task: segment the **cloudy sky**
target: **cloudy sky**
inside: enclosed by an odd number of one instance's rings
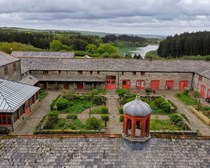
[[[28,28],[49,29],[78,30],[95,31],[99,32],[118,33],[145,34],[153,34],[166,35],[185,32],[186,31],[193,32],[191,31],[210,30],[210,0],[0,0],[0,26],[13,27],[23,27]]]

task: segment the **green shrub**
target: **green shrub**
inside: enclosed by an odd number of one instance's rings
[[[168,100],[168,101],[173,107],[175,112],[177,109],[177,107],[172,101]]]
[[[155,100],[154,101],[155,105],[160,109],[163,110],[164,113],[170,113],[171,106],[170,105],[168,102],[166,102],[164,98],[161,97]]]
[[[67,120],[63,118],[59,118],[56,122],[55,124],[54,122],[53,129],[65,129],[67,126]]]
[[[108,114],[108,108],[106,107],[102,107],[101,110],[101,114]]]
[[[61,97],[60,100],[59,98],[56,104],[57,108],[59,111],[62,110],[66,109],[69,105],[69,101],[68,100]]]
[[[84,51],[75,51],[75,56],[84,56],[90,54],[88,52]]]
[[[106,124],[108,120],[109,122],[109,115],[107,114],[103,114],[102,113],[101,118],[105,123],[105,127],[106,129]]]
[[[50,109],[53,110],[57,110],[57,107],[55,107],[57,101],[60,97],[62,95],[58,95],[55,100],[53,100],[52,104],[51,102]]]
[[[78,115],[76,114],[69,114],[67,117],[67,119],[76,120],[78,117]]]
[[[124,120],[124,116],[122,115],[120,115],[119,120],[121,122],[125,121]]]
[[[10,130],[6,127],[0,127],[0,134],[9,134]]]
[[[94,117],[90,118],[88,118],[86,122],[86,128],[92,130],[100,130],[101,128],[101,124],[100,120]]]
[[[123,108],[121,106],[119,109],[119,113],[122,114],[123,114]]]
[[[59,115],[58,112],[52,112],[48,113],[48,115],[46,116],[46,120],[47,120],[44,126],[44,129],[52,129],[54,125],[57,121],[59,119],[58,116]]]
[[[181,116],[177,114],[172,114],[170,115],[169,116],[169,117],[171,120],[175,125],[179,123],[179,122],[183,122],[183,120]]]
[[[201,111],[209,111],[210,109],[210,107],[208,106],[203,106],[205,107],[201,108]]]
[[[120,97],[124,97],[122,96],[129,94],[131,92],[129,90],[125,89],[117,89],[116,92]]]
[[[75,93],[71,91],[69,91],[67,92],[62,95],[63,98],[68,100],[69,101],[74,100],[76,97]]]
[[[40,90],[39,91],[39,99],[40,101],[44,99],[48,94],[48,92],[46,90],[42,89]]]
[[[106,98],[103,96],[94,96],[93,99],[93,103],[96,105],[102,105],[106,103]]]
[[[183,92],[183,94],[188,95],[189,93],[189,88],[185,88]]]
[[[91,92],[91,93],[93,96],[96,95],[102,94],[106,94],[106,90],[104,89],[93,89]]]
[[[72,128],[79,130],[80,129],[85,129],[85,125],[80,121],[82,120],[76,119],[72,124]]]

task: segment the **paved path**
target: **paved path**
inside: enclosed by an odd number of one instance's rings
[[[43,117],[44,116],[50,111],[50,105],[55,98],[61,93],[57,91],[48,91],[48,95],[42,100],[38,108],[27,118],[16,128],[14,132],[11,132],[12,135],[32,135],[34,131],[35,127],[36,127]]]
[[[119,113],[119,109],[118,96],[115,91],[115,90],[111,91],[107,91],[107,94],[105,95],[107,98],[107,106],[109,110],[109,118],[110,118],[107,125],[106,133],[113,134],[120,134],[122,130],[123,127],[121,126],[124,124],[119,121],[120,114]]]
[[[199,130],[200,133],[204,136],[210,136],[210,126],[208,126],[203,122],[195,115],[190,111],[188,106],[187,106],[177,98],[174,96],[173,92],[167,92],[169,93],[165,94],[167,99],[168,99],[175,103],[178,108],[177,111],[186,115],[190,122],[190,124],[191,130],[195,131]]]

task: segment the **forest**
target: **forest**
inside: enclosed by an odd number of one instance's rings
[[[205,56],[210,54],[210,32],[208,31],[204,31],[202,32],[198,32],[188,33],[186,32],[182,34],[173,36],[169,36],[164,40],[161,42],[160,43],[157,53],[160,57],[167,58],[177,58],[185,56]]]
[[[17,45],[20,46],[20,50],[25,50],[26,45],[30,45],[27,47],[35,51],[39,50],[54,51],[75,51],[76,55],[80,56],[85,55],[109,57],[111,55],[114,57],[120,57],[117,49],[119,47],[126,47],[147,46],[147,39],[142,37],[135,36],[129,35],[116,35],[108,34],[102,37],[95,35],[85,35],[78,32],[62,31],[51,31],[53,30],[45,31],[32,30],[5,28],[0,28],[0,50],[10,53],[11,52],[10,48],[18,50]]]

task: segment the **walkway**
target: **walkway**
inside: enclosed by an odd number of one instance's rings
[[[206,136],[210,136],[210,126],[208,126],[204,123],[195,115],[189,110],[189,106],[187,106],[183,103],[177,98],[174,96],[174,92],[166,92],[168,93],[164,94],[168,100],[170,100],[175,103],[178,108],[177,111],[186,115],[190,122],[190,126],[192,130],[193,131],[195,131],[200,130],[198,131],[202,134],[200,135]]]
[[[116,90],[111,90],[106,92],[108,93],[105,95],[107,98],[107,106],[109,110],[109,121],[107,125],[106,133],[113,134],[120,134],[122,130],[123,126],[122,128],[123,123],[119,121],[120,114],[119,113],[119,109],[118,96],[115,91]]]
[[[48,95],[42,100],[39,107],[26,119],[16,128],[14,132],[11,132],[12,135],[32,135],[34,131],[35,127],[36,127],[43,117],[44,116],[50,111],[50,105],[55,98],[61,93],[57,91],[48,91]]]

